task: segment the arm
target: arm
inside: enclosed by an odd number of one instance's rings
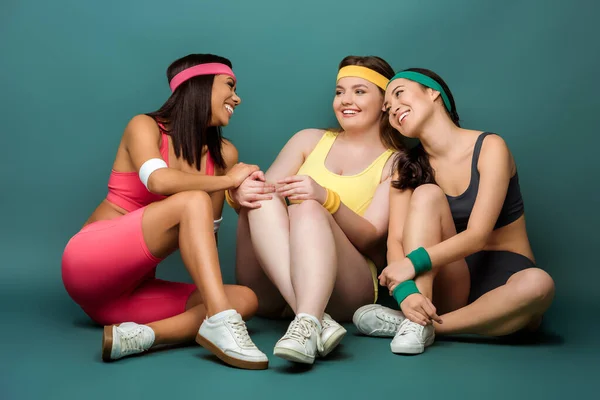
[[[478,167],[480,178],[478,194],[466,230],[426,249],[430,260],[432,269],[438,268],[477,252],[484,248],[493,230],[505,198],[512,170],[512,160],[509,152],[503,140],[497,136],[489,136],[484,143]],[[380,283],[392,290],[400,283],[414,278],[416,273],[414,266],[409,258],[403,258],[397,249],[393,257],[399,257],[389,261],[388,265],[381,274]]]
[[[389,200],[390,180],[388,179],[378,186],[371,203],[362,217],[341,203],[337,212],[333,216],[335,220],[352,244],[363,254],[368,252],[387,232],[389,211],[388,204]]]
[[[239,153],[236,147],[228,140],[224,139],[222,148],[224,161],[225,161],[226,167],[222,172],[224,176],[238,163],[239,159]]]
[[[222,144],[222,154],[225,164],[225,168],[219,168],[215,170],[215,175],[220,175],[220,176],[229,174],[232,170],[238,163],[238,159],[239,155],[238,151],[234,144],[229,141],[230,140],[223,139]],[[216,201],[220,210],[222,216],[224,201],[226,198],[226,194],[227,190],[219,191],[215,192],[210,196],[213,198],[213,202]]]
[[[239,214],[240,207],[244,207],[254,209],[261,207],[261,200],[268,200],[272,199],[275,188],[275,183],[283,177],[295,174],[300,168],[308,154],[312,151],[323,134],[323,130],[313,129],[306,129],[296,133],[286,144],[265,175],[260,171],[255,172],[243,181],[239,187],[228,191],[230,196],[227,200],[231,207]]]
[[[377,244],[379,240],[385,236],[388,230],[390,211],[389,207],[390,195],[391,177],[386,172],[382,177],[382,181],[376,190],[371,203],[365,212],[363,216],[357,214],[342,203],[337,211],[333,216],[336,221],[351,242],[360,252],[365,253],[371,249]],[[389,171],[393,163],[393,156],[388,159],[383,171]]]
[[[298,132],[287,142],[265,174],[266,181],[274,184],[285,177],[291,176],[296,174],[304,162],[306,158],[314,148],[323,135],[324,131],[317,129],[305,129]]]
[[[173,168],[161,168],[154,171],[148,179],[148,190],[153,193],[161,195],[168,195],[189,190],[201,190],[209,193],[235,187],[237,182],[230,175],[216,176],[209,176],[183,172]],[[158,146],[160,133],[154,120],[149,117],[141,115],[133,118],[128,125],[124,134],[124,140],[126,149],[137,172],[147,160],[154,158],[162,158]],[[247,165],[248,175],[258,169]]]
[[[485,246],[498,218],[505,199],[512,171],[512,159],[509,151],[503,139],[495,135],[491,135],[486,138],[482,147],[479,163],[480,182],[477,197],[466,230],[438,244],[426,249],[429,254],[432,264],[432,268],[442,266],[482,250]]]
[[[388,263],[401,260],[405,258],[405,253],[403,247],[403,237],[404,225],[407,215],[412,192],[412,190],[404,190],[402,191],[394,188],[390,188],[390,209],[387,248],[387,259]],[[399,179],[395,175],[394,180]]]

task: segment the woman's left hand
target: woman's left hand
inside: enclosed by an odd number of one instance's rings
[[[327,191],[310,177],[305,175],[297,175],[293,176],[290,176],[276,182],[281,185],[277,190],[278,194],[283,197],[287,197],[290,201],[294,201],[317,200],[321,205],[325,203],[327,196]]]
[[[405,281],[413,279],[415,276],[415,269],[410,259],[404,257],[404,259],[390,263],[382,272],[379,277],[379,281],[382,286],[387,286],[392,296],[393,291],[397,285]]]

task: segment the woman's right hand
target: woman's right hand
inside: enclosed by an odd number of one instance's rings
[[[246,178],[247,178],[252,174],[259,171],[259,167],[255,165],[246,164],[241,162],[234,165],[226,174],[227,177],[231,179],[233,188],[238,188]]]
[[[427,297],[419,293],[415,293],[408,296],[403,300],[400,306],[401,310],[405,316],[407,318],[413,322],[425,326],[432,323],[432,320],[439,323],[443,323],[441,318],[437,315],[435,306],[433,304]]]
[[[275,185],[267,183],[263,171],[257,171],[252,173],[249,177],[245,179],[239,187],[230,191],[233,200],[243,207],[254,209],[261,207],[260,200],[269,200],[273,198],[272,192],[273,194],[275,191]]]

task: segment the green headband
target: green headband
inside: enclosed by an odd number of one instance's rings
[[[387,86],[394,80],[401,78],[407,79],[421,84],[425,86],[440,92],[445,106],[450,113],[451,109],[451,105],[449,99],[447,95],[439,83],[433,79],[423,74],[413,71],[401,71],[394,76],[390,79]]]

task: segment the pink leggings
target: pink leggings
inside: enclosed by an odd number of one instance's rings
[[[62,275],[64,286],[71,297],[86,313],[92,319],[103,326],[129,321],[143,324],[167,318],[184,312],[187,300],[196,287],[192,284],[165,281],[155,278],[156,267],[161,260],[151,254],[144,240],[142,230],[142,218],[145,207],[111,220],[98,221],[86,226],[69,241],[64,251],[62,261]]]

